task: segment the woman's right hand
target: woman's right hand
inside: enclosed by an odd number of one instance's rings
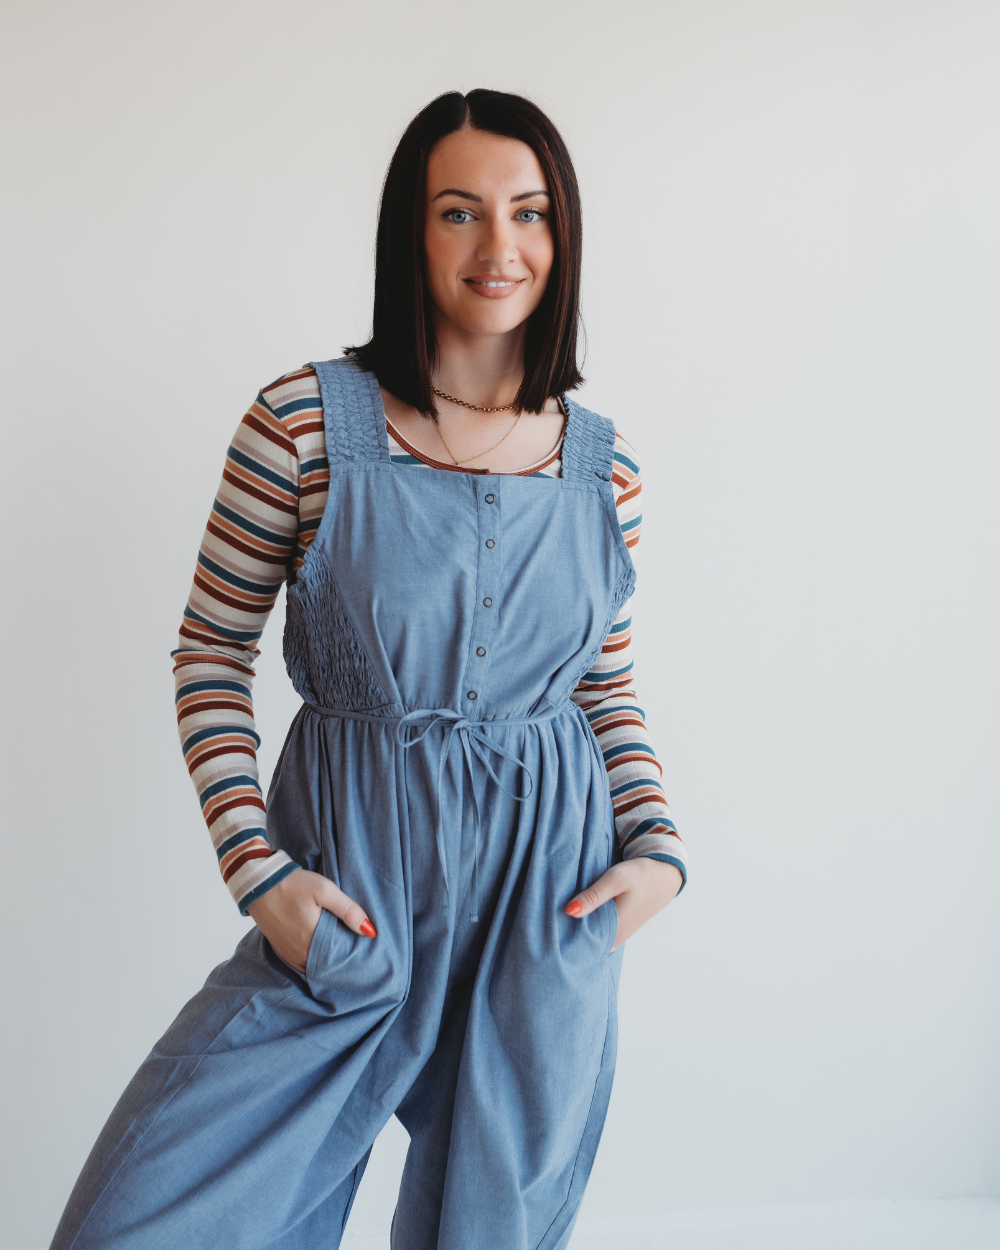
[[[356,933],[371,938],[376,937],[376,930],[360,906],[323,875],[300,868],[292,872],[248,907],[247,911],[282,960],[304,974],[311,941],[323,909],[330,911]]]

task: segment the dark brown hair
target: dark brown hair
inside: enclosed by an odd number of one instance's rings
[[[516,411],[540,412],[548,399],[583,383],[576,359],[582,243],[582,219],[577,179],[567,147],[550,119],[532,101],[517,95],[481,89],[467,93],[449,92],[429,103],[410,123],[397,146],[384,180],[377,233],[375,285],[372,336],[363,346],[345,348],[391,392],[427,416],[435,416],[430,374],[437,352],[424,261],[425,185],[428,159],[438,140],[466,126],[522,141],[535,152],[548,184],[555,256],[543,297],[528,321],[525,345],[525,373],[515,401]]]

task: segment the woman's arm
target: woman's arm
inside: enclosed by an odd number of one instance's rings
[[[610,632],[592,669],[582,678],[571,697],[583,709],[593,729],[605,761],[615,812],[616,832],[623,849],[624,862],[615,865],[567,904],[566,911],[578,919],[614,897],[618,919],[617,947],[672,900],[687,881],[684,846],[671,819],[661,781],[662,771],[653,750],[634,686],[630,603],[626,603]],[[619,523],[630,551],[638,544],[641,525],[641,477],[635,454],[627,442],[617,434],[614,455],[613,481]]]
[[[631,628],[631,602],[625,603],[592,669],[582,678],[570,697],[584,710],[602,751],[608,773],[615,814],[616,831],[626,860],[645,856],[675,865],[686,882],[686,864],[683,844],[672,820],[661,780],[662,770],[656,758],[635,691]],[[619,522],[630,552],[638,545],[641,527],[641,476],[633,449],[617,434],[614,455],[613,483]]]
[[[263,390],[242,421],[230,447],[223,476],[201,546],[196,573],[175,652],[176,702],[181,742],[227,885],[241,910],[251,916],[279,957],[304,973],[311,939],[322,909],[329,910],[358,933],[374,939],[376,930],[361,907],[324,876],[299,868],[284,852],[272,852],[266,837],[264,804],[258,776],[252,690],[257,645],[283,580],[293,580],[314,537],[326,503],[329,479],[320,393],[314,370],[307,368],[287,375]]]
[[[318,386],[312,369],[287,375],[262,392],[241,421],[228,452],[224,472],[200,548],[195,576],[174,654],[177,716],[182,747],[228,888],[243,912],[297,867],[283,852],[272,853],[266,839],[264,804],[258,775],[252,689],[257,645],[284,579],[294,576],[321,517],[329,480]]]

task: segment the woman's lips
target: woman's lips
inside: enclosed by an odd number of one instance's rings
[[[517,279],[502,275],[482,275],[464,279],[465,284],[478,295],[488,299],[501,299],[509,297],[519,288],[524,279]]]

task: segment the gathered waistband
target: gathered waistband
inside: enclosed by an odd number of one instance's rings
[[[444,728],[445,736],[438,764],[436,791],[436,841],[444,888],[443,908],[448,909],[450,899],[441,796],[444,766],[455,734],[459,735],[465,763],[471,782],[474,822],[474,876],[473,903],[469,919],[478,922],[478,874],[481,815],[476,794],[473,759],[478,758],[496,785],[515,801],[522,802],[531,795],[534,785],[533,775],[525,762],[490,738],[485,731],[489,726],[505,729],[545,723],[575,705],[568,700],[530,717],[477,721],[471,721],[462,713],[449,708],[430,708],[416,709],[398,717],[381,716],[375,713],[325,707],[307,702],[304,707],[320,715],[382,724],[392,727],[397,745],[406,750],[420,742],[438,723]],[[488,753],[507,759],[520,769],[528,788],[518,795],[503,783],[488,760]],[[418,727],[427,721],[417,734],[411,735],[409,729]]]
[[[388,716],[359,710],[327,707],[307,701],[304,705],[307,709],[322,716],[373,722],[396,728],[402,725],[414,725],[424,720],[434,723],[446,723],[471,729],[484,729],[488,727],[511,728],[543,723],[576,706],[571,700],[567,699],[563,703],[526,717],[487,719],[478,721],[470,720],[465,714],[449,708],[430,708],[416,709],[401,716]]]

